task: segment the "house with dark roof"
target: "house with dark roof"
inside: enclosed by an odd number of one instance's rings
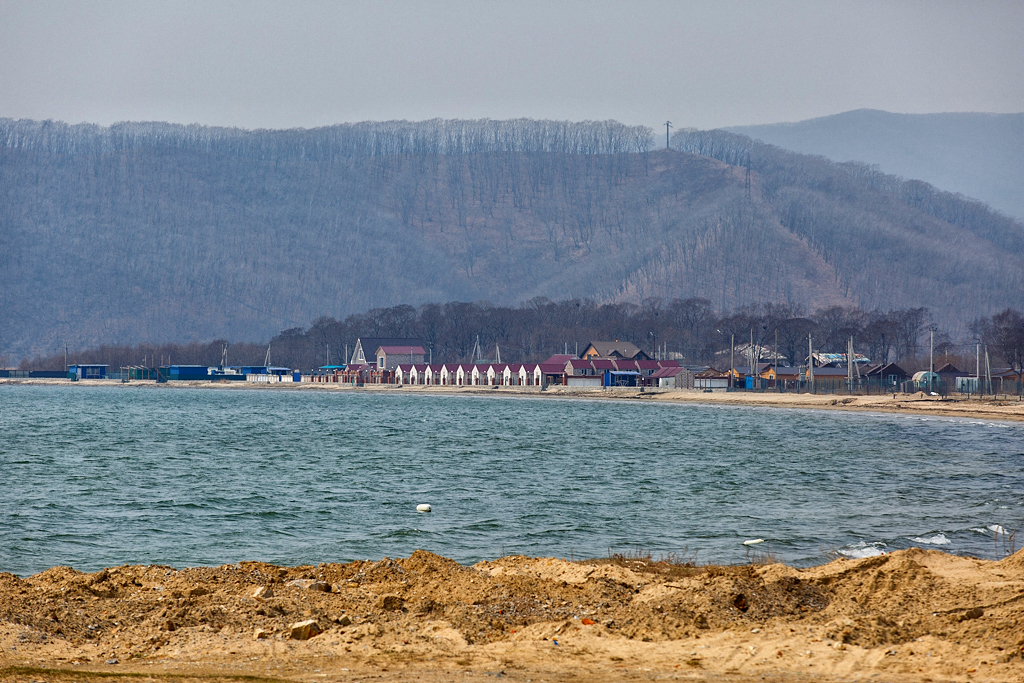
[[[375,354],[378,348],[385,346],[423,347],[422,339],[408,338],[358,338],[349,363],[353,365],[359,365],[363,364],[376,365],[377,361]],[[413,362],[423,363],[422,359]]]
[[[894,363],[879,364],[871,365],[861,370],[861,375],[867,379],[872,387],[877,382],[882,387],[892,389],[897,387],[910,378],[910,374]]]
[[[580,355],[580,359],[618,359],[651,360],[650,356],[630,342],[616,341],[591,341]]]

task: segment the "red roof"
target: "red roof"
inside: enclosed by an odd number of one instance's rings
[[[555,354],[540,364],[542,365],[559,363],[564,366],[565,363],[572,360],[580,360],[573,354]]]
[[[539,366],[544,374],[564,374],[565,370],[565,363],[541,363]]]
[[[422,346],[383,346],[378,348],[386,354],[402,354],[425,355],[426,353]]]
[[[658,370],[651,375],[652,378],[664,378],[677,376],[686,372],[685,368],[677,367],[667,367]]]

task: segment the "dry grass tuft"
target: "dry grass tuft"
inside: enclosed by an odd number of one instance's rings
[[[661,554],[656,557],[648,550],[636,548],[625,552],[609,552],[608,557],[587,560],[583,563],[596,565],[611,564],[622,567],[638,573],[653,574],[670,577],[690,576],[704,570],[697,564],[696,559],[697,552],[685,548],[679,553],[673,552]]]

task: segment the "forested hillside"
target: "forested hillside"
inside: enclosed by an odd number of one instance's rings
[[[902,114],[875,110],[862,109],[798,122],[735,127],[727,129],[799,153],[822,155],[837,161],[858,161],[878,166],[882,171],[929,182],[944,190],[961,193],[986,202],[995,208],[1019,219],[1024,218],[1024,114],[966,113]]]
[[[672,150],[648,151],[650,130],[610,122],[480,121],[383,122],[289,131],[247,131],[161,124],[79,125],[0,120],[0,302],[0,352],[12,359],[72,347],[228,338],[237,341],[268,339],[282,330],[381,306],[458,300],[516,304],[539,296],[617,301],[703,297],[719,310],[766,301],[810,308],[854,304],[871,311],[928,306],[935,321],[956,332],[978,317],[1024,300],[1024,227],[971,201],[855,166],[792,154],[725,132],[676,134]]]

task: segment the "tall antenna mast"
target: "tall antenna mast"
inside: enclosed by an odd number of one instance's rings
[[[666,127],[666,149],[670,149],[670,134],[669,132],[672,125],[670,121],[666,121],[665,125]]]
[[[271,347],[270,343],[268,343],[268,347],[265,359],[265,367],[269,368],[270,352]]]

